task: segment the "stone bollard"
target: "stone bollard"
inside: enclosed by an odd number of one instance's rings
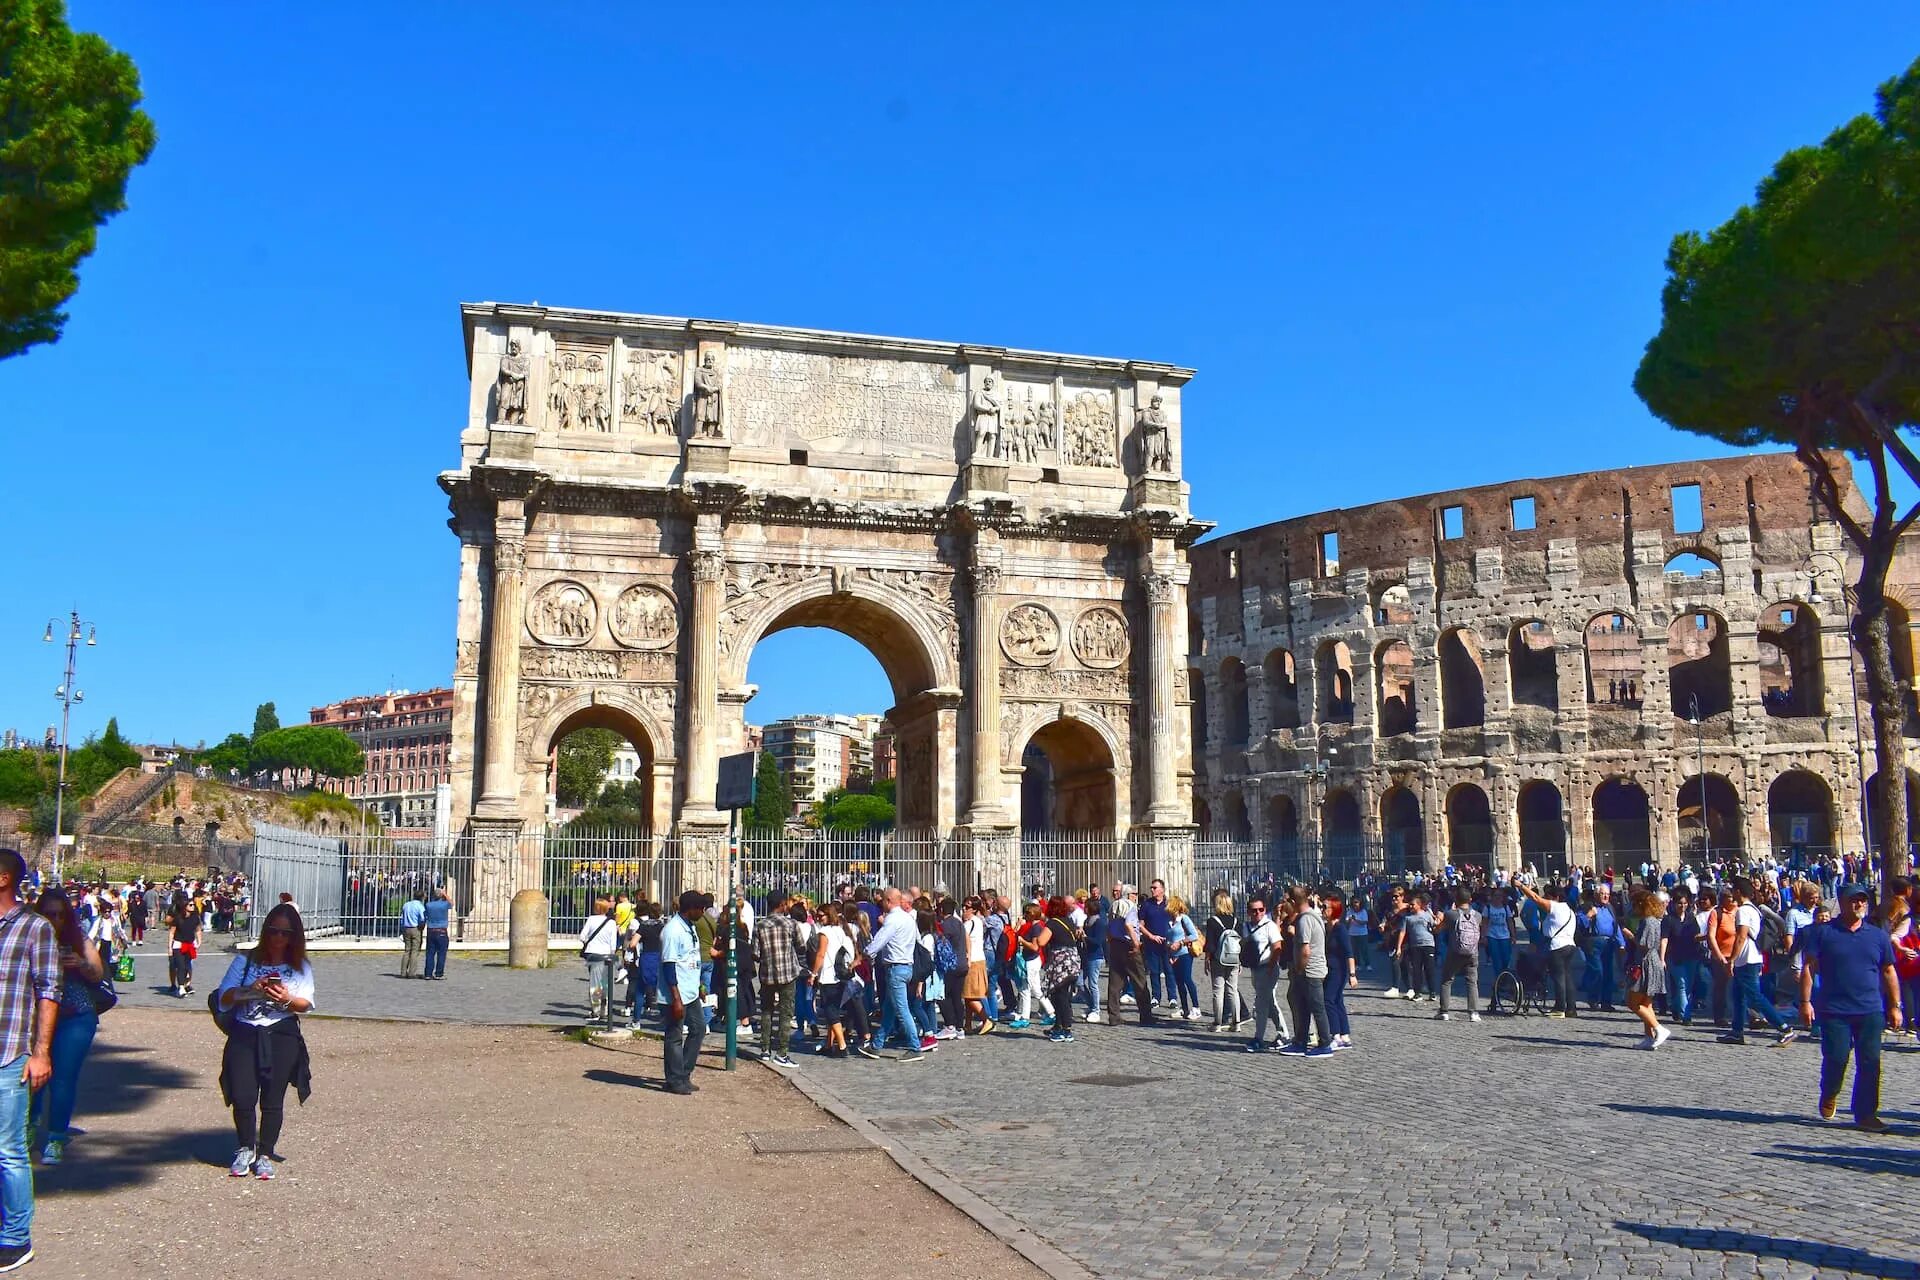
[[[508,935],[508,964],[511,969],[546,968],[549,962],[548,898],[537,889],[525,889],[515,893],[510,905]]]

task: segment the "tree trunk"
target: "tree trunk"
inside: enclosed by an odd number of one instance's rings
[[[1864,557],[1851,632],[1864,660],[1867,696],[1873,723],[1881,822],[1882,884],[1908,874],[1910,864],[1907,771],[1904,730],[1907,717],[1909,691],[1894,667],[1890,620],[1884,594],[1885,578],[1892,559],[1892,547],[1873,546]]]

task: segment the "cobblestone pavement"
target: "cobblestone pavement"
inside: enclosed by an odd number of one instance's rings
[[[480,1024],[534,1024],[577,1025],[585,1020],[587,993],[585,967],[573,952],[558,951],[549,970],[515,971],[506,967],[504,952],[456,951],[449,956],[445,981],[399,978],[400,952],[313,952],[321,1014]],[[122,1001],[134,1007],[178,1007],[183,1002],[169,994],[166,947],[150,933],[144,947],[135,949],[136,980],[119,986]],[[194,1003],[203,1007],[205,995],[217,985],[232,958],[226,935],[213,935],[196,964]]]
[[[1374,988],[1350,999],[1357,1049],[1315,1060],[1243,1053],[1241,1040],[1181,1026],[1076,1027],[1077,1043],[1053,1046],[1032,1031],[946,1044],[923,1064],[802,1058],[801,1082],[871,1120],[921,1158],[1102,1277],[1742,1276],[1920,1276],[1913,1197],[1920,1191],[1920,1052],[1888,1053],[1882,1114],[1897,1132],[1876,1139],[1814,1115],[1817,1047],[1717,1046],[1710,1030],[1683,1029],[1656,1054],[1634,1049],[1639,1024],[1626,1015],[1585,1016],[1568,1024],[1535,1016],[1435,1023],[1430,1005],[1383,1001]],[[1135,1085],[1088,1083],[1099,1075],[1145,1078]]]

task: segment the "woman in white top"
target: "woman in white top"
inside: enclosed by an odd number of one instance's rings
[[[594,913],[586,918],[578,935],[589,982],[589,1022],[610,1019],[615,961],[619,946],[619,930],[613,902],[604,897],[595,899]]]
[[[810,970],[814,989],[813,1005],[816,1018],[826,1031],[825,1057],[845,1057],[848,1051],[843,1020],[845,1016],[843,1006],[846,993],[845,981],[840,975],[843,956],[849,976],[857,956],[846,929],[841,925],[838,904],[826,903],[819,910],[820,921],[815,930]]]
[[[314,1008],[315,979],[306,957],[304,926],[297,909],[283,902],[268,914],[253,952],[236,956],[210,1002],[227,1031],[221,1078],[223,1096],[232,1109],[238,1147],[230,1168],[230,1176],[271,1179],[287,1089],[291,1083],[303,1104],[311,1091],[308,1055],[297,1016]]]

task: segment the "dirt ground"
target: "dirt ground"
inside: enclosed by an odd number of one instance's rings
[[[574,1042],[553,1031],[309,1019],[306,1031],[314,1062],[314,1095],[303,1108],[290,1101],[278,1178],[268,1183],[226,1177],[234,1139],[216,1084],[219,1037],[206,1015],[121,1007],[105,1017],[83,1081],[76,1139],[63,1166],[36,1171],[40,1196],[30,1276],[220,1276],[259,1271],[285,1278],[438,1277],[515,1274],[818,1277],[876,1274],[1020,1278],[1042,1273],[893,1165],[878,1149],[815,1155],[756,1156],[746,1133],[840,1128],[781,1079],[747,1063],[730,1075],[704,1059],[691,1099],[661,1093],[658,1043],[639,1041],[615,1051]]]

